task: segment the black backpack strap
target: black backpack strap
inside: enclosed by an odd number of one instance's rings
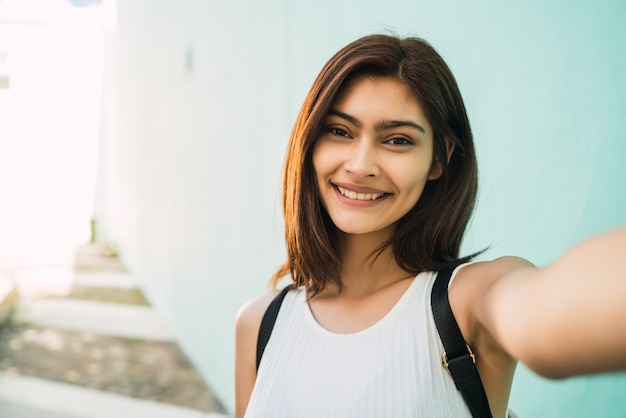
[[[262,319],[258,334],[256,356],[256,369],[258,370],[264,350],[269,340],[282,303],[287,293],[294,286],[290,285],[281,290],[272,301],[266,310]]]
[[[446,270],[438,273],[431,294],[431,302],[434,319],[445,351],[442,357],[444,366],[451,375],[457,388],[461,393],[474,418],[492,418],[491,412],[484,388],[475,364],[475,357],[470,348],[464,340],[449,304],[448,293],[448,286],[453,270]]]

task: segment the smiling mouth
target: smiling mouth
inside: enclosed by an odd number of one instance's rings
[[[339,186],[336,186],[339,192],[344,196],[352,200],[367,201],[373,201],[382,198],[386,193],[383,192],[379,193],[358,193],[354,191],[348,190]]]

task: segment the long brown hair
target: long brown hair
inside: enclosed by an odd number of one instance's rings
[[[340,50],[325,64],[306,97],[292,130],[287,150],[283,175],[283,206],[288,260],[276,271],[270,282],[274,287],[283,275],[290,273],[294,284],[298,286],[305,285],[311,297],[331,282],[341,289],[342,285],[339,275],[341,261],[334,236],[337,230],[320,202],[312,159],[312,150],[334,98],[349,78],[364,75],[379,77],[392,77],[406,83],[420,103],[433,130],[434,160],[443,166],[443,173],[438,179],[429,181],[416,205],[399,221],[393,237],[379,248],[378,254],[385,248],[392,246],[396,260],[402,268],[414,274],[454,267],[472,257],[459,258],[460,245],[475,204],[477,189],[477,165],[472,135],[464,104],[454,76],[442,58],[429,43],[419,38],[402,38],[386,35],[370,35],[352,42]],[[454,144],[454,150],[448,162],[446,140]]]

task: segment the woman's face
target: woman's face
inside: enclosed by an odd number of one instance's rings
[[[358,77],[344,86],[331,106],[325,121],[322,132],[316,141],[313,151],[313,163],[321,201],[337,228],[347,234],[365,234],[379,232],[392,233],[397,221],[401,218],[416,204],[428,180],[437,178],[441,173],[439,164],[433,165],[433,133],[421,106],[403,82],[390,78]]]

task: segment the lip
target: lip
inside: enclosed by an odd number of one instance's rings
[[[377,194],[381,193],[390,194],[390,193],[383,190],[368,187],[360,186],[348,183],[330,182],[336,188],[337,186],[358,193],[362,193],[366,194],[368,193],[373,194]]]
[[[338,201],[346,205],[350,206],[363,208],[376,206],[387,199],[392,194],[380,190],[371,188],[344,183],[331,183],[336,197]],[[354,200],[344,195],[339,191],[339,187],[358,193],[369,194],[374,194],[385,193],[383,196],[375,200]]]

